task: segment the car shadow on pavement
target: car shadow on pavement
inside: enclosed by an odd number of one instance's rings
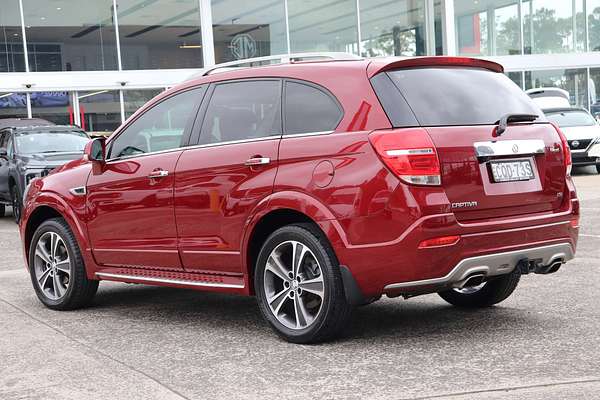
[[[87,312],[103,314],[107,313],[116,319],[159,322],[163,324],[190,324],[200,332],[205,328],[214,330],[216,325],[229,332],[238,330],[241,334],[265,336],[272,334],[263,320],[254,297],[249,297],[171,288],[131,285],[113,285],[107,290],[101,290],[95,299],[92,307]],[[475,310],[464,310],[446,304],[433,295],[417,300],[387,299],[356,309],[342,337],[338,342],[377,337],[381,339],[392,336],[394,341],[439,334],[471,335],[475,330],[480,335],[496,333],[510,326],[512,330],[531,326],[532,320],[539,317],[515,308],[499,306]]]
[[[363,338],[392,335],[406,339],[421,338],[429,334],[443,334],[471,335],[474,331],[481,335],[502,330],[509,326],[513,329],[522,324],[524,328],[532,323],[520,310],[502,305],[478,309],[462,309],[443,303],[435,294],[423,297],[417,301],[396,299],[374,303],[370,305],[356,309],[349,327],[347,338]]]

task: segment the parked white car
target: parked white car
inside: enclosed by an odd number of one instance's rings
[[[571,107],[570,101],[570,97],[569,92],[563,89],[557,88],[534,88],[526,91],[530,98],[542,109],[546,109],[564,107]]]
[[[557,108],[543,109],[544,113],[549,121],[553,122],[559,126],[565,135],[569,144],[571,150],[574,166],[585,166],[594,165],[600,174],[600,124],[587,110],[580,108],[566,107],[564,108]]]

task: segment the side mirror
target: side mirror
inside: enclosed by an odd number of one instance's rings
[[[84,157],[89,161],[101,163],[105,163],[106,159],[106,138],[97,138],[90,141],[86,146],[84,150]]]

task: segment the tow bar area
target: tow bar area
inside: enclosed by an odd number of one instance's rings
[[[574,258],[574,252],[572,247],[568,242],[551,245],[486,255],[463,259],[444,277],[415,281],[396,283],[385,286],[384,291],[393,297],[403,293],[420,292],[433,292],[442,287],[457,288],[462,288],[477,285],[492,277],[510,273],[516,268],[523,274],[535,273],[540,274],[549,274],[558,271],[563,264]]]
[[[530,273],[541,274],[549,274],[557,272],[560,268],[566,262],[563,258],[558,258],[552,261],[550,264],[544,265],[542,260],[530,260],[525,258],[520,260],[517,266],[521,274],[525,275]]]

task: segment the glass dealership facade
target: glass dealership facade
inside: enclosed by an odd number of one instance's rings
[[[0,117],[29,116],[46,118],[59,123],[75,123],[91,131],[111,131],[145,102],[161,91],[187,78],[201,68],[228,61],[276,54],[323,51],[343,51],[365,56],[465,55],[490,58],[503,64],[509,76],[524,89],[543,86],[557,86],[568,90],[573,104],[600,111],[600,0],[210,0],[0,0]]]

